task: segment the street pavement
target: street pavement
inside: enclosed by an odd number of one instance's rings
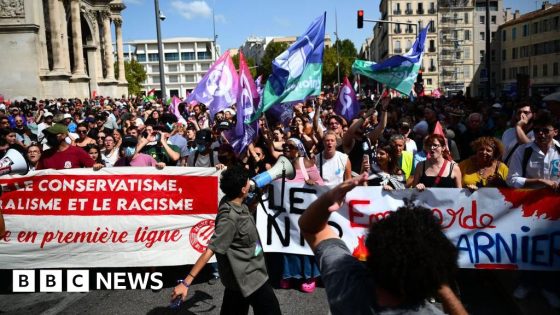
[[[207,284],[210,277],[210,271],[205,269],[190,289],[188,299],[177,312],[169,309],[170,295],[175,281],[189,271],[189,266],[156,268],[156,271],[163,273],[164,288],[158,291],[146,290],[96,290],[85,293],[11,293],[11,270],[0,270],[0,279],[2,279],[2,290],[0,294],[0,314],[40,314],[44,315],[59,314],[199,314],[219,314],[224,288],[220,282],[213,285]],[[510,272],[470,270],[462,270],[457,278],[462,300],[470,314],[491,315],[545,315],[560,314],[557,310],[550,309],[542,298],[534,294],[524,301],[516,301],[510,295],[516,283],[515,274]],[[312,294],[302,293],[296,289],[275,289],[283,314],[328,314],[328,306],[324,288],[320,287]],[[275,284],[277,279],[272,279]]]

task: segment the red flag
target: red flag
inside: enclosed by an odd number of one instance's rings
[[[95,99],[97,96],[97,92],[95,89],[92,93],[92,99]]]
[[[149,92],[148,90],[147,96],[151,96],[150,95],[155,93],[155,88],[151,89]]]

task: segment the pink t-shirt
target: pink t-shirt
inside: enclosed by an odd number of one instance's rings
[[[138,153],[134,158],[134,159],[129,162],[129,166],[141,167],[152,166],[156,166],[157,161],[151,156],[143,153]],[[120,158],[115,165],[116,166],[126,166],[124,158]]]
[[[307,173],[310,179],[314,181],[317,185],[324,185],[323,179],[321,178],[320,173],[316,165],[314,165],[311,167],[306,168]],[[295,178],[290,181],[295,182],[304,182],[305,180],[303,172],[298,168],[300,167],[296,168],[296,173]]]

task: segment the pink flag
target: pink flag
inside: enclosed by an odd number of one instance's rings
[[[183,118],[179,111],[179,105],[182,101],[178,97],[174,95],[172,98],[171,103],[169,110],[169,112],[173,113],[177,118],[178,122],[185,125],[187,124],[186,120]]]
[[[205,104],[210,109],[210,118],[213,119],[216,113],[236,103],[236,99],[239,92],[239,79],[228,50],[214,63],[189,96],[187,100],[188,104],[194,101]]]
[[[348,121],[349,121],[356,117],[360,109],[360,105],[356,97],[356,95],[347,77],[345,77],[343,83],[342,87],[340,90],[334,110],[336,114],[344,117]]]

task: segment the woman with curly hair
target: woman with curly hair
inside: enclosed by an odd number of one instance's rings
[[[491,137],[481,137],[470,143],[475,154],[458,164],[462,175],[462,185],[472,190],[475,190],[482,187],[507,187],[506,180],[508,173],[508,168],[506,164],[500,161],[504,151],[504,146],[498,139]]]

